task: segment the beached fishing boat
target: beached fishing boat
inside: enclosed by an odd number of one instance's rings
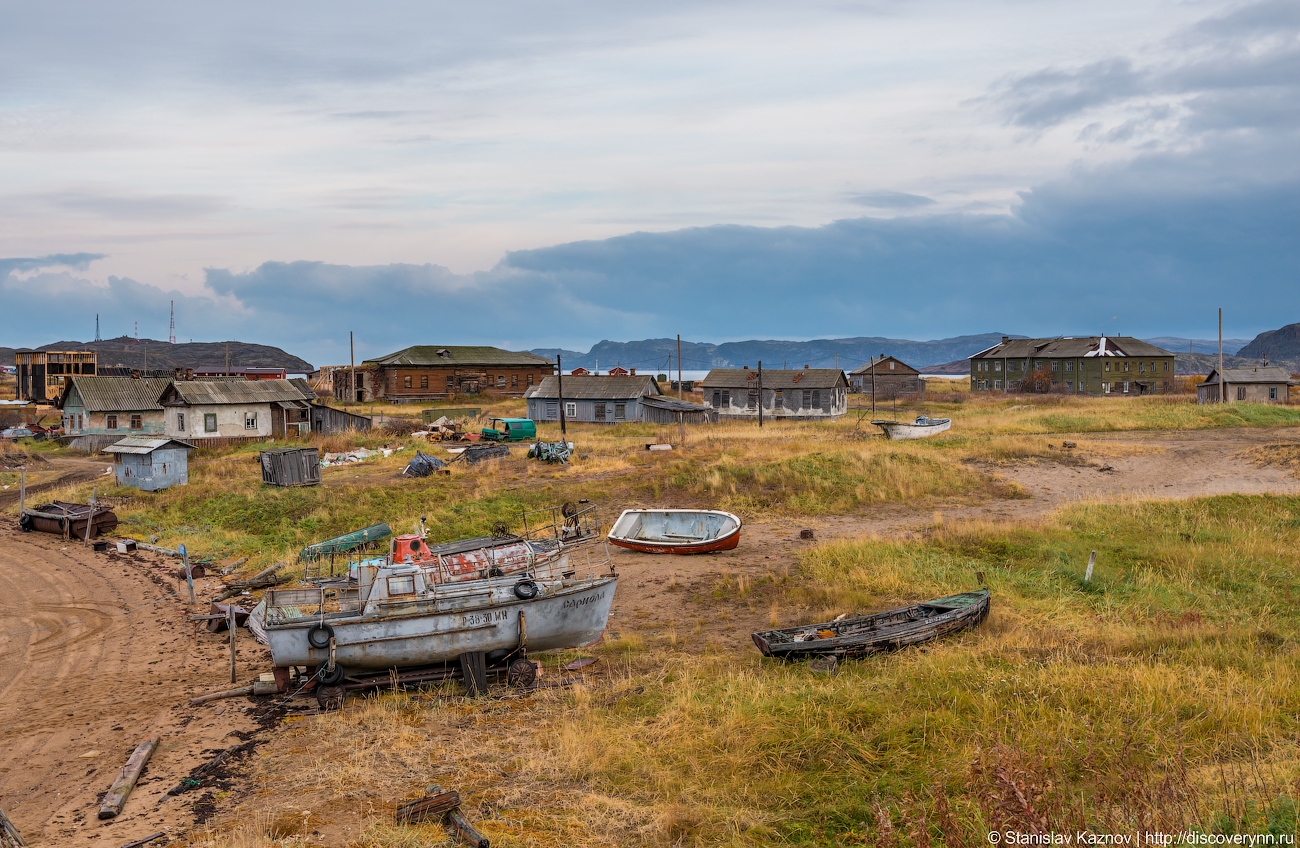
[[[742,523],[740,518],[728,512],[709,510],[675,509],[629,509],[622,513],[609,532],[607,540],[617,546],[648,553],[696,554],[735,549],[739,542]]]
[[[56,501],[31,509],[25,509],[19,521],[21,529],[25,531],[35,530],[48,533],[63,534],[66,530],[73,538],[85,538],[88,518],[92,523],[90,536],[107,535],[119,525],[117,517],[111,508]]]
[[[948,430],[951,426],[951,419],[944,418],[932,419],[925,416],[920,416],[912,423],[883,420],[873,420],[871,423],[881,428],[890,440],[905,440],[926,438]]]
[[[489,665],[526,653],[584,647],[599,639],[605,627],[617,585],[617,575],[611,571],[579,577],[522,574],[442,584],[431,578],[433,569],[410,563],[363,564],[358,570],[358,586],[275,589],[268,592],[262,625],[277,670],[301,665],[315,670],[321,683],[340,682],[349,673],[421,666],[455,660],[464,654],[482,654]]]
[[[990,591],[984,590],[962,593],[876,614],[816,624],[752,633],[752,639],[764,656],[786,658],[802,658],[824,655],[849,656],[894,649],[924,642],[972,628],[985,619],[990,607]]]

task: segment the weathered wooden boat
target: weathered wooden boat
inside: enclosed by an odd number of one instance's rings
[[[69,535],[76,538],[85,538],[87,521],[92,521],[91,536],[108,534],[118,526],[118,518],[110,508],[56,501],[33,509],[25,509],[20,517],[20,528],[26,531],[34,530],[62,535],[66,528]]]
[[[962,593],[876,614],[816,624],[752,633],[752,639],[763,655],[782,658],[803,658],[816,655],[850,656],[900,648],[928,641],[977,626],[987,616],[990,606],[990,592],[986,589]]]
[[[695,554],[735,549],[739,543],[742,521],[735,515],[724,511],[681,509],[630,509],[624,511],[613,525],[607,537],[608,541],[616,546],[649,553]]]
[[[298,666],[312,667],[323,684],[341,681],[348,673],[418,666],[450,661],[471,654],[483,656],[489,665],[523,653],[584,647],[598,640],[605,628],[619,578],[612,571],[580,578],[521,574],[445,583],[433,579],[436,570],[412,563],[363,564],[358,570],[358,585],[270,590],[267,595],[263,627],[276,669]]]
[[[918,417],[912,423],[883,420],[873,420],[871,423],[881,428],[890,440],[909,440],[929,437],[948,430],[951,426],[951,419],[945,418],[933,419],[923,415]]]

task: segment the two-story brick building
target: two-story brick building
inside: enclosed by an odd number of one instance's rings
[[[1174,353],[1131,337],[1063,337],[1047,339],[1011,339],[1003,336],[1003,342],[970,357],[971,391],[1051,391],[1072,394],[1104,395],[1108,394],[1135,395],[1172,392],[1174,377]]]
[[[352,368],[337,368],[332,373],[334,398],[364,402],[383,398],[392,403],[432,401],[457,395],[489,392],[521,398],[526,390],[554,372],[554,362],[529,352],[514,352],[486,346],[422,346],[411,347],[383,357],[366,360],[357,368],[355,386],[352,379]]]

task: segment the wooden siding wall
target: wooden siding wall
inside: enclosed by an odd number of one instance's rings
[[[70,397],[62,412],[62,421],[66,435],[116,435],[121,437],[155,435],[164,435],[164,421],[163,412],[158,410],[133,412],[128,411],[113,413],[87,413],[83,406],[74,403],[74,398]],[[140,415],[142,426],[138,429],[131,429],[131,415]],[[108,428],[110,414],[117,416],[117,428]],[[81,416],[81,427],[76,427],[78,414]]]
[[[566,416],[567,422],[611,424],[642,421],[642,407],[637,398],[598,401],[586,399],[565,398],[563,403],[576,405],[575,414]],[[527,402],[527,413],[529,418],[535,421],[559,421],[558,407],[554,416],[547,416],[547,403],[558,403],[556,399],[529,398]],[[626,404],[624,419],[614,419],[614,407],[616,403]],[[606,418],[597,420],[595,408],[598,403],[604,403],[606,412]]]
[[[1138,381],[1154,383],[1153,388],[1147,393],[1165,394],[1173,391],[1174,359],[1171,355],[1152,357],[1084,357],[1062,358],[1041,357],[1019,358],[971,359],[971,391],[1019,391],[1021,383],[1043,365],[1053,373],[1052,391],[1070,394],[1106,395],[1104,384],[1111,384],[1111,394],[1123,395],[1123,383],[1129,383],[1129,395],[1140,394]]]
[[[1274,403],[1287,403],[1289,399],[1289,384],[1280,382],[1274,383],[1234,383],[1227,381],[1227,402]],[[1219,384],[1197,385],[1197,404],[1219,403]],[[1269,398],[1269,388],[1276,389],[1277,398]],[[1243,388],[1245,397],[1239,397]]]
[[[188,481],[188,451],[183,448],[157,449],[149,454],[119,454],[120,462],[114,463],[115,481],[120,486],[134,487],[146,491],[158,491],[174,485],[186,485]]]
[[[887,371],[883,371],[875,376],[875,390],[877,398],[891,399],[895,397],[920,393],[923,389],[922,382],[918,374],[913,373],[891,374]],[[857,393],[871,394],[872,388],[872,378],[868,375],[854,375],[850,377],[852,390]]]
[[[783,404],[781,410],[775,407],[776,390],[764,388],[762,401],[765,419],[815,420],[839,417],[847,413],[847,390],[843,388],[815,390],[819,392],[821,404],[815,408],[811,404],[811,396],[808,406],[804,405],[802,393],[814,390],[794,389],[783,389]],[[704,405],[717,410],[720,418],[757,418],[757,407],[752,408],[748,406],[749,389],[707,389],[703,391]],[[730,393],[726,403],[722,402],[721,395],[724,390]]]

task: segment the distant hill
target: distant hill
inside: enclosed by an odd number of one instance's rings
[[[1217,339],[1210,339],[1171,337],[1157,337],[1142,339],[1147,342],[1175,353],[1214,353],[1217,357],[1218,345]],[[1236,355],[1249,341],[1245,339],[1225,339],[1223,341],[1223,348],[1225,355]]]
[[[152,339],[137,340],[124,336],[119,338],[89,342],[62,341],[40,346],[36,350],[95,350],[99,355],[98,361],[101,366],[122,365],[133,368],[142,368],[147,360],[149,369],[225,365],[228,346],[231,367],[282,367],[291,372],[309,372],[315,369],[311,364],[276,347],[234,341],[205,343],[197,342],[172,344]],[[0,365],[14,365],[14,348],[0,347]]]
[[[1300,361],[1300,323],[1294,323],[1275,330],[1262,333],[1237,352],[1238,356],[1247,357],[1261,361],[1266,359],[1271,363],[1276,362],[1280,364],[1284,361]]]
[[[783,366],[825,368],[838,366],[847,371],[866,363],[873,356],[892,355],[919,369],[970,355],[1000,342],[1003,333],[986,333],[929,341],[919,341],[869,337],[804,341],[752,340],[717,344],[682,340],[681,345],[682,367],[688,370],[704,370],[717,367],[755,366],[760,360],[768,367],[779,368]],[[674,370],[677,366],[677,340],[665,338],[623,342],[601,341],[585,353],[552,349],[536,349],[531,352],[553,358],[557,352],[562,356],[565,369],[576,367],[593,368],[599,363],[602,370],[618,365],[649,370],[667,368],[671,356]]]

